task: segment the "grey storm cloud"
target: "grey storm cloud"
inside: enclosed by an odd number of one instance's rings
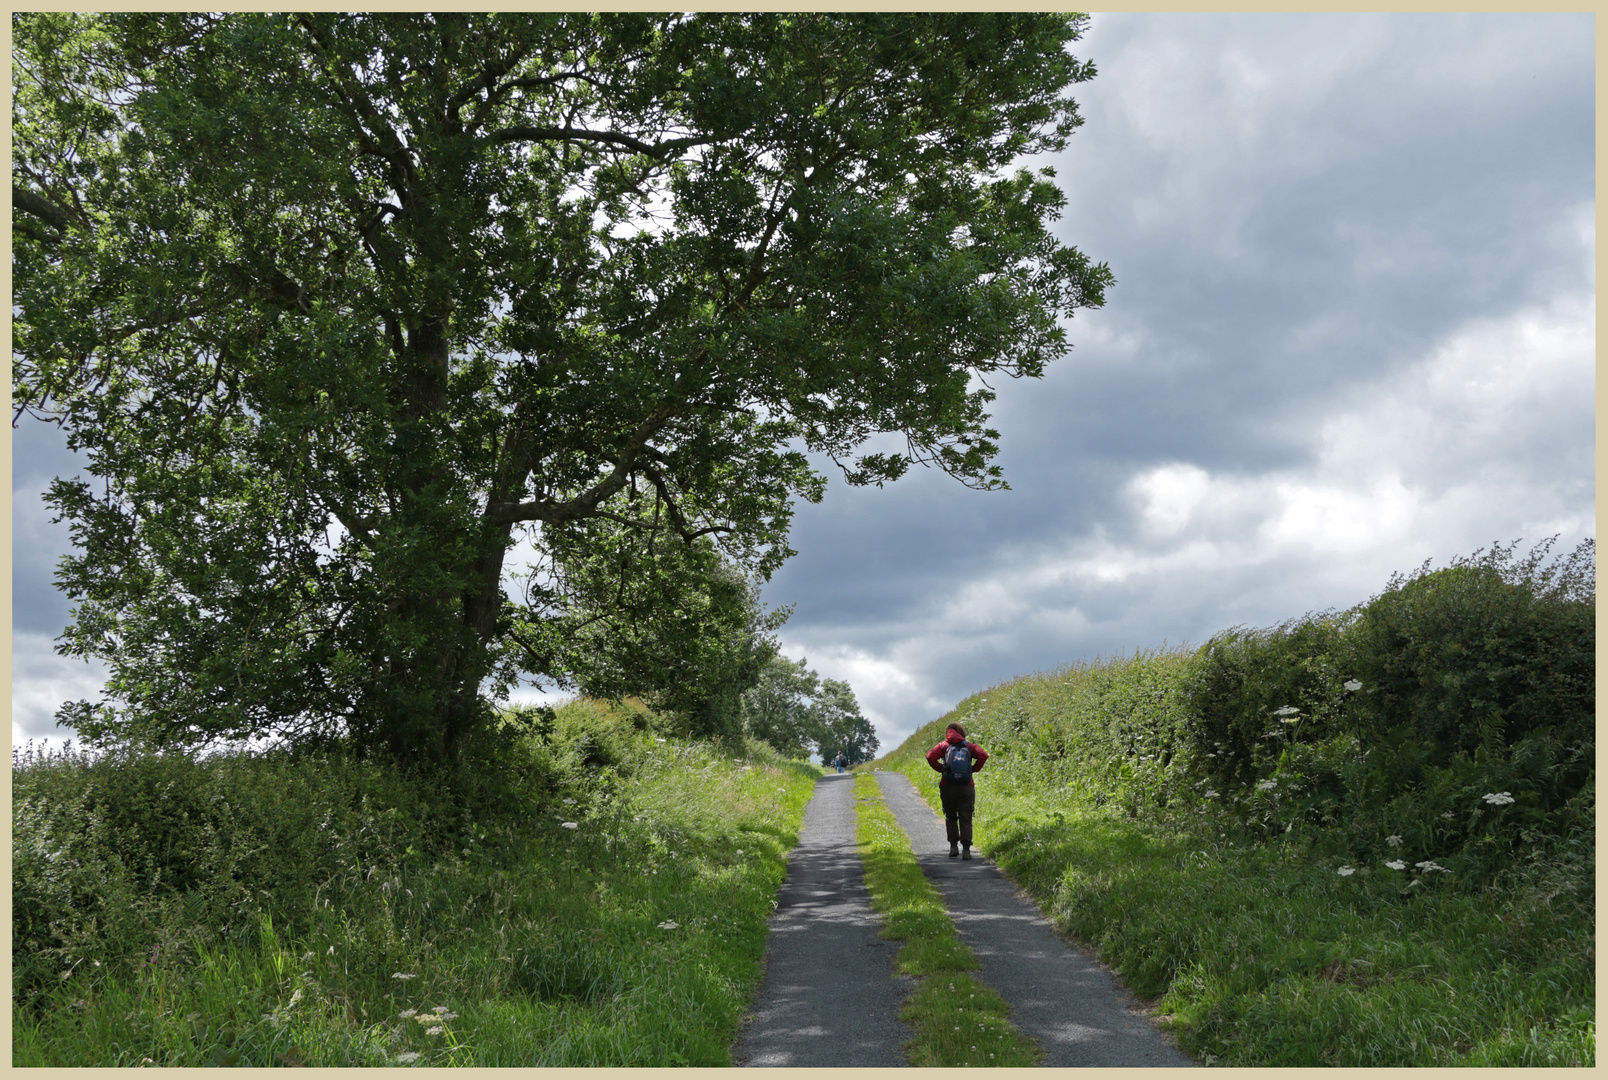
[[[1086,123],[1052,165],[1069,199],[1059,233],[1117,276],[1104,310],[1080,313],[1067,327],[1073,350],[1040,380],[1003,381],[994,410],[1010,492],[975,493],[936,473],[917,472],[879,491],[832,485],[823,504],[799,507],[791,543],[799,552],[765,587],[766,602],[795,608],[781,635],[786,651],[829,677],[849,679],[887,748],[970,693],[1023,672],[1203,638],[1235,624],[1261,625],[1366,599],[1396,571],[1465,554],[1486,543],[1562,535],[1561,548],[1594,534],[1594,18],[1588,14],[1247,15],[1097,14],[1076,53],[1097,63],[1100,75],[1076,91]],[[37,503],[49,476],[75,468],[52,431],[19,430],[14,437],[15,627],[14,735],[50,734],[48,698],[95,677],[47,656],[68,607],[47,581],[67,538]]]
[[[1594,36],[1590,15],[1117,15],[1096,15],[1078,54],[1096,61],[1101,74],[1077,93],[1086,123],[1054,166],[1069,199],[1060,234],[1095,259],[1109,262],[1118,281],[1103,311],[1080,313],[1067,328],[1074,348],[1040,383],[1003,385],[995,413],[1010,492],[980,494],[926,475],[874,493],[834,489],[824,505],[801,510],[793,543],[802,553],[770,583],[767,598],[796,607],[783,639],[826,672],[853,680],[887,744],[984,685],[1070,661],[1201,639],[1234,624],[1268,625],[1307,611],[1358,602],[1427,557],[1443,561],[1493,541],[1593,535]],[[1206,493],[1188,514],[1163,504],[1196,488]]]

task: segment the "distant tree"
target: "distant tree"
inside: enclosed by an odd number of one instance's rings
[[[1067,348],[1063,320],[1101,301],[1112,276],[1049,231],[1066,199],[1047,174],[1007,171],[1020,156],[1058,152],[1081,121],[1069,90],[1095,73],[1071,55],[1084,15],[986,13],[17,13],[13,15],[13,387],[17,411],[59,422],[96,480],[60,479],[48,494],[76,542],[59,576],[76,605],[61,651],[108,661],[107,697],[62,712],[87,740],[183,745],[244,736],[343,738],[408,759],[450,760],[516,678],[625,686],[638,676],[674,696],[682,672],[719,670],[744,617],[722,564],[762,581],[785,559],[793,500],[822,497],[806,451],[830,456],[850,484],[881,484],[924,462],[982,489],[1001,485],[988,379],[1037,375]],[[535,550],[540,568],[519,600],[504,592],[504,562],[517,545]],[[876,433],[903,435],[904,452],[861,452]],[[722,725],[731,711],[705,698],[691,722]]]
[[[545,669],[565,670],[576,687],[595,697],[640,696],[690,734],[712,737],[735,737],[744,733],[743,698],[778,654],[773,632],[784,622],[789,611],[766,611],[759,599],[757,586],[730,563],[715,558],[704,545],[679,555],[704,554],[699,567],[659,575],[656,564],[628,560],[617,582],[604,573],[601,589],[574,588],[576,574],[570,574],[566,610],[543,621],[532,621],[515,633],[514,641],[539,652]],[[595,565],[577,559],[568,565],[595,569]]]
[[[841,749],[851,764],[872,760],[879,745],[873,726],[861,713],[853,691],[847,681],[825,680],[817,697],[810,710],[815,733],[816,752],[828,763]]]
[[[743,695],[743,722],[748,735],[765,740],[780,753],[797,758],[806,758],[816,744],[816,720],[811,707],[821,688],[818,675],[808,668],[805,659],[795,661],[777,654],[766,664],[755,686]]]
[[[825,761],[843,749],[853,764],[872,759],[879,744],[870,722],[863,717],[849,683],[838,680],[821,680],[816,672],[808,668],[806,659],[794,660],[777,654],[765,665],[756,684],[742,696],[743,725],[748,734],[768,742],[781,753],[801,759],[817,753]]]

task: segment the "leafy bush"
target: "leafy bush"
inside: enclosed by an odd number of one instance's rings
[[[509,740],[497,747],[487,735],[478,767],[409,776],[380,763],[324,753],[238,753],[199,758],[181,753],[110,752],[92,757],[75,750],[13,754],[13,923],[14,993],[33,994],[66,965],[83,963],[125,971],[199,948],[254,941],[265,919],[291,933],[305,933],[319,910],[338,910],[357,920],[384,906],[385,898],[361,882],[398,876],[403,865],[498,844],[517,846],[530,813],[560,796],[555,779],[536,776],[555,755]]]
[[[1566,745],[1594,743],[1594,543],[1588,540],[1566,558],[1543,567],[1551,542],[1540,545],[1524,560],[1514,560],[1512,544],[1458,559],[1445,569],[1429,572],[1427,564],[1411,576],[1396,575],[1384,591],[1357,610],[1355,621],[1336,645],[1337,660],[1365,685],[1351,721],[1359,735],[1372,741],[1399,724],[1409,724],[1416,738],[1430,745],[1436,760],[1508,747],[1542,730]]]
[[[17,756],[13,774],[13,920],[14,990],[38,989],[41,971],[59,969],[61,959],[124,968],[150,962],[175,948],[253,939],[263,916],[288,925],[305,925],[315,904],[353,867],[373,868],[407,849],[439,848],[451,842],[443,815],[431,809],[420,785],[409,785],[377,766],[330,758],[233,755],[200,760],[181,754],[109,754],[94,758],[71,751]]]
[[[1299,618],[1269,629],[1236,628],[1217,634],[1203,647],[1183,688],[1184,708],[1189,718],[1183,729],[1198,766],[1218,786],[1246,785],[1269,774],[1275,761],[1291,741],[1322,742],[1348,729],[1341,717],[1349,674],[1337,668],[1334,651],[1350,617],[1326,613]]]

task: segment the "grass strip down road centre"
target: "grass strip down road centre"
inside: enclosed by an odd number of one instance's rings
[[[967,973],[981,966],[972,951],[959,939],[939,893],[926,878],[911,851],[909,839],[884,802],[880,788],[870,771],[855,774],[857,836],[873,910],[883,915],[885,924],[879,936],[904,942],[894,963],[897,971],[922,978],[899,1016],[915,1028],[916,1035],[904,1048],[913,1066],[1037,1066],[1043,1058],[1043,1049],[1008,1022],[1009,1006],[994,990]]]

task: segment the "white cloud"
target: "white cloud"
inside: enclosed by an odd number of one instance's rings
[[[1146,525],[1152,532],[1164,536],[1177,535],[1188,523],[1209,493],[1211,478],[1206,471],[1196,466],[1184,463],[1161,466],[1137,477],[1130,483],[1130,490],[1142,500],[1141,514]]]
[[[1069,658],[1195,641],[1238,622],[1267,625],[1313,610],[1356,603],[1378,592],[1393,571],[1410,569],[1427,557],[1440,563],[1495,541],[1534,541],[1562,532],[1566,547],[1595,532],[1593,505],[1594,300],[1580,295],[1464,324],[1392,376],[1346,388],[1291,422],[1305,432],[1306,460],[1265,471],[1215,471],[1195,462],[1177,461],[1137,468],[1124,487],[1131,518],[1089,522],[1082,534],[999,546],[986,569],[955,580],[920,613],[902,612],[876,627],[880,643],[866,647],[840,643],[864,632],[837,625],[798,629],[790,646],[805,646],[816,669],[851,682],[889,747],[954,704],[933,692],[988,656],[1015,666],[1010,675],[1031,671],[1049,653]]]
[[[109,673],[103,664],[58,656],[53,652],[53,638],[46,634],[17,632],[13,635],[12,658],[12,745],[19,746],[31,739],[59,747],[72,733],[56,725],[55,714],[66,701],[98,698]]]
[[[1308,464],[1252,475],[1214,474],[1195,464],[1177,461],[1136,472],[1127,485],[1143,528],[1143,540],[1125,546],[1087,538],[1065,562],[1068,575],[1102,581],[1117,580],[1182,561],[1200,570],[1285,557],[1323,558],[1389,551],[1416,537],[1449,554],[1493,539],[1536,538],[1547,530],[1594,534],[1594,519],[1581,514],[1580,492],[1595,483],[1592,460],[1595,337],[1593,297],[1578,296],[1461,326],[1416,364],[1315,406],[1308,418],[1314,457]]]
[[[1528,307],[1501,319],[1482,319],[1458,329],[1421,362],[1387,382],[1373,385],[1352,396],[1352,408],[1324,422],[1322,433],[1323,469],[1332,476],[1400,474],[1405,483],[1438,495],[1474,479],[1492,480],[1508,488],[1546,490],[1559,481],[1592,479],[1589,453],[1594,426],[1595,362],[1594,297],[1576,294],[1544,307]],[[1510,492],[1531,503],[1535,496],[1522,490]]]
[[[949,705],[929,692],[930,680],[925,678],[921,658],[926,645],[920,639],[904,642],[886,655],[878,655],[869,650],[832,642],[781,636],[781,653],[792,658],[804,657],[811,669],[823,677],[849,682],[864,715],[875,728],[884,752],[896,746],[915,729],[904,720],[912,713],[937,715]]]

